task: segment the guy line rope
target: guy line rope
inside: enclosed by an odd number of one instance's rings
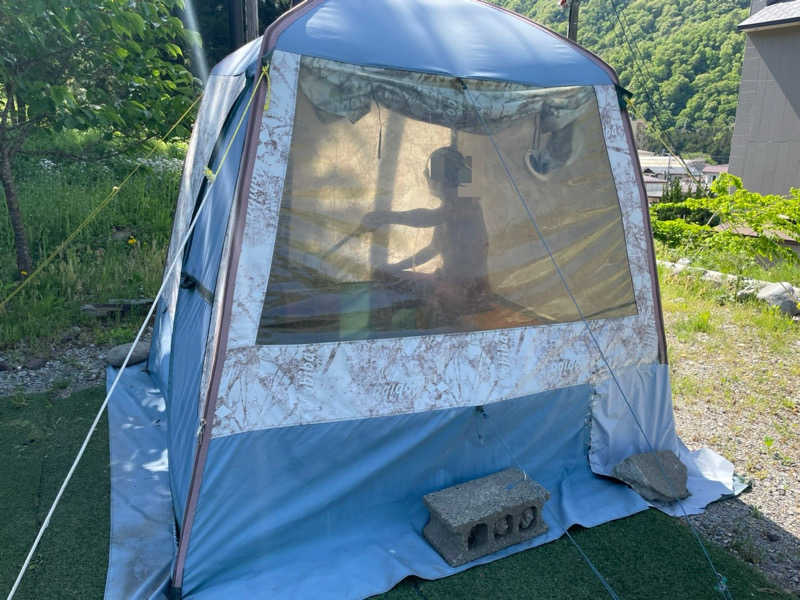
[[[181,259],[183,250],[188,241],[210,195],[207,191],[175,253],[174,257],[164,275],[162,283],[139,330],[101,405],[79,450],[42,524],[12,587],[6,600],[12,600],[29,566],[30,562],[71,479],[108,404],[110,398],[115,390],[122,375],[153,314],[172,272]],[[243,112],[215,172],[206,169],[205,174],[212,186],[227,157],[228,153],[239,130],[248,114],[250,106],[261,82],[266,78],[267,82],[267,100],[264,108],[268,110],[270,95],[269,66],[264,66],[254,84],[253,89]],[[78,230],[64,241],[47,259],[50,260],[67,245],[84,226],[106,205],[124,183],[139,169],[139,164],[119,185],[115,186],[106,198],[79,226]],[[42,268],[40,267],[0,304],[0,309]],[[198,102],[199,97],[171,128],[164,137],[168,136],[186,116],[194,105]]]

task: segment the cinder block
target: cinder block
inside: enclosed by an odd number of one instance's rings
[[[549,492],[538,483],[526,477],[520,469],[510,468],[491,475],[425,495],[423,500],[430,512],[430,519],[423,532],[426,539],[451,566],[457,566],[542,534],[548,529],[542,518],[542,506],[550,497]]]

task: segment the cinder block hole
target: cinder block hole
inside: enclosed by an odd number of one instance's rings
[[[537,520],[537,508],[534,506],[524,509],[520,515],[519,528],[520,532],[521,531],[527,530],[535,524]]]
[[[467,549],[470,550],[477,548],[487,543],[488,539],[488,525],[480,523],[473,527],[470,531],[467,542]]]
[[[511,515],[506,515],[495,522],[494,531],[494,535],[495,539],[501,538],[511,533],[513,529],[513,520]]]

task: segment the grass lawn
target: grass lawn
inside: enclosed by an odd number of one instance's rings
[[[9,590],[23,559],[103,396],[103,388],[93,388],[60,400],[51,400],[48,394],[0,398],[0,449],[5,457],[0,468],[4,485],[0,491],[0,511],[6,516],[0,528],[3,545],[0,566],[0,589]],[[108,440],[107,424],[103,421],[56,513],[18,593],[18,599],[65,598],[101,598],[104,588],[108,546],[109,506]],[[720,598],[713,588],[714,580],[695,540],[682,523],[652,510],[592,529],[573,528],[575,538],[621,598],[674,599]],[[406,580],[381,598],[398,600],[405,599],[485,598],[502,599],[539,598],[588,599],[608,596],[568,539],[563,539],[439,581]],[[726,575],[735,598],[790,598],[765,581],[754,569],[717,546],[708,545],[718,568]]]

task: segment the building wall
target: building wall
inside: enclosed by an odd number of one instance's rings
[[[797,66],[800,55],[800,25],[775,29],[749,32],[745,50],[730,161],[730,172],[741,177],[746,188],[761,193],[787,194],[790,187],[800,187],[800,71]]]

